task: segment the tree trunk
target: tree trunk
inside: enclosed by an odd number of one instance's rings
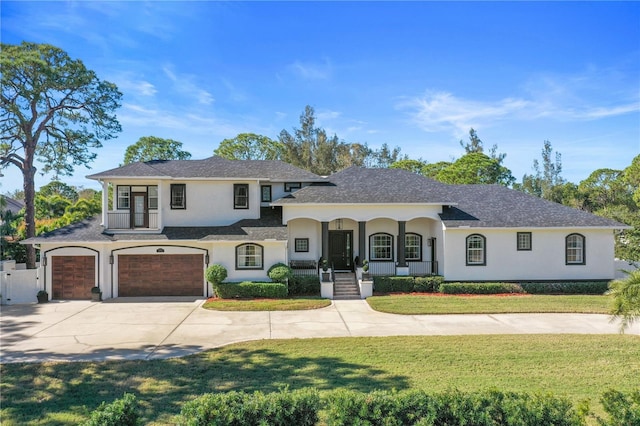
[[[26,155],[23,171],[23,184],[25,207],[26,238],[32,238],[36,236],[35,215],[35,174],[36,170],[33,166],[33,156]],[[36,259],[36,254],[35,247],[30,244],[26,244],[26,265],[27,269],[35,269]]]

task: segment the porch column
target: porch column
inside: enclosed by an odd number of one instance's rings
[[[102,224],[100,224],[106,228],[109,228],[108,219],[108,195],[109,197],[108,191],[109,189],[107,181],[102,181]],[[117,202],[117,200],[113,202]]]
[[[397,251],[397,255],[398,267],[406,267],[407,265],[405,258],[405,241],[406,221],[398,221],[398,234]]]
[[[321,234],[322,232],[322,258],[327,260],[328,263],[329,259],[329,222],[321,222],[322,229]]]
[[[366,246],[366,221],[358,221],[359,231],[358,245],[359,249],[359,264],[355,266],[362,266],[363,260],[367,259]]]

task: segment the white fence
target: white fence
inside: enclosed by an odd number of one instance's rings
[[[23,269],[17,269],[0,272],[0,295],[1,293],[0,303],[9,305],[18,304],[37,303],[36,293],[41,289],[39,282],[41,269],[33,269],[29,270]]]

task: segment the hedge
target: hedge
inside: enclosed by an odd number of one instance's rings
[[[217,296],[224,299],[237,298],[286,298],[288,294],[287,289],[287,285],[282,283],[266,282],[258,282],[244,281],[246,282],[234,283],[220,283],[215,286],[215,291]]]
[[[601,426],[640,426],[640,388],[635,390],[625,393],[610,389],[605,392],[600,399],[605,411],[609,416],[608,420],[598,418],[598,421]]]
[[[547,395],[506,392],[494,390],[471,393],[452,391],[430,395],[421,390],[414,390],[401,392],[375,391],[368,394],[350,390],[337,390],[329,396],[326,424],[335,426],[359,424],[392,426],[397,425],[472,425],[477,426],[492,425],[517,426],[540,425],[573,426],[584,425],[584,414],[576,411],[569,399]]]
[[[394,276],[390,277],[386,276],[373,276],[374,286],[374,290],[379,293],[385,293],[402,292],[406,293],[413,292],[436,292],[444,279],[442,276],[413,277],[409,276]]]
[[[286,426],[293,425],[308,426],[315,425],[318,421],[318,413],[320,406],[320,398],[317,390],[307,389],[290,391],[286,390],[267,394],[257,391],[252,394],[234,391],[224,393],[206,394],[184,404],[182,408],[178,424],[187,425],[221,425],[230,426],[261,425]]]
[[[283,263],[276,263],[269,268],[267,274],[270,279],[275,282],[286,283],[286,281],[292,277],[293,273],[292,269],[287,265]]]
[[[520,285],[511,283],[442,283],[439,288],[439,292],[446,294],[492,294],[515,293],[523,293],[525,292]]]
[[[290,296],[307,295],[320,295],[320,281],[317,275],[311,276],[294,276],[289,279],[288,284],[288,292]]]
[[[117,399],[109,404],[102,402],[100,406],[91,414],[90,419],[81,424],[84,426],[132,426],[140,424],[139,417],[137,411],[137,403],[136,398],[133,394],[125,393],[121,399]]]
[[[608,289],[608,281],[590,281],[578,282],[575,281],[571,282],[521,282],[520,285],[528,294],[584,294],[603,295]]]

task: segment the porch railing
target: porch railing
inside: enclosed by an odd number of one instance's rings
[[[142,226],[131,226],[131,217],[129,212],[108,212],[107,215],[108,222],[107,227],[109,229],[124,229],[141,228],[158,229],[158,212],[148,212],[148,227]],[[137,223],[144,223],[144,217],[142,213],[137,213],[135,218]]]
[[[310,260],[290,260],[290,266],[294,275],[299,276],[318,276],[318,265],[316,261]]]
[[[392,276],[396,275],[396,265],[394,261],[369,261],[369,274],[373,276]]]
[[[437,261],[434,262],[430,261],[422,261],[420,262],[414,261],[407,262],[409,269],[409,275],[414,276],[423,276],[438,275],[438,265]]]

